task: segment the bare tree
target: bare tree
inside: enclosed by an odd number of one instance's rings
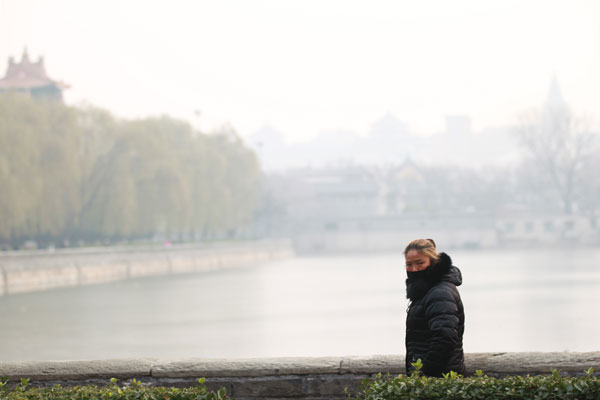
[[[582,212],[590,217],[594,222],[600,214],[600,176],[597,171],[600,171],[600,149],[596,146],[583,161],[583,172],[577,177],[579,178],[576,186],[578,197],[582,200],[579,204]]]
[[[594,136],[584,118],[573,115],[566,105],[560,104],[546,104],[545,108],[522,115],[516,130],[523,147],[532,158],[540,174],[545,174],[559,198],[562,209],[567,215],[573,212],[575,188],[579,175],[582,171],[583,161],[593,153]]]

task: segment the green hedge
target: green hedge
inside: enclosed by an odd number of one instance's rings
[[[396,377],[377,375],[376,379],[363,381],[362,391],[355,399],[365,400],[402,399],[507,399],[515,400],[524,399],[591,399],[600,400],[600,378],[594,375],[591,367],[584,376],[576,377],[564,377],[555,369],[551,375],[525,376],[510,376],[502,379],[489,377],[478,370],[475,377],[464,377],[453,372],[441,378],[424,377],[417,372],[410,376],[400,375]]]
[[[229,399],[224,388],[214,391],[206,390],[203,379],[199,379],[199,385],[194,387],[186,388],[156,387],[143,386],[140,381],[133,379],[129,385],[121,387],[116,384],[117,380],[113,378],[110,385],[102,387],[92,385],[69,387],[63,387],[58,385],[48,388],[28,387],[29,379],[22,379],[20,384],[10,390],[6,379],[0,380],[0,400],[7,400],[224,400]]]
[[[555,370],[551,375],[529,376],[525,377],[513,376],[501,379],[489,377],[478,371],[475,377],[466,377],[453,373],[448,374],[441,378],[421,377],[418,372],[410,376],[400,375],[396,377],[378,375],[374,380],[364,380],[362,392],[353,399],[366,400],[401,399],[506,399],[516,400],[523,399],[591,399],[600,400],[600,378],[594,375],[591,367],[583,377],[563,377]],[[203,379],[199,379],[199,385],[191,388],[180,388],[143,386],[140,381],[134,380],[127,386],[118,386],[114,378],[108,386],[100,387],[91,385],[70,387],[54,386],[50,388],[28,387],[29,379],[22,379],[20,384],[10,390],[5,379],[0,382],[0,399],[5,400],[225,400],[229,399],[224,388],[214,391],[206,390]]]

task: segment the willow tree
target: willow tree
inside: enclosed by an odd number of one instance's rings
[[[221,156],[219,180],[220,184],[216,185],[219,192],[219,198],[224,201],[220,204],[214,204],[220,207],[215,213],[221,229],[230,231],[248,224],[258,204],[261,174],[258,160],[255,153],[245,146],[243,142],[231,127],[225,127],[220,131],[208,137],[211,147]]]
[[[79,204],[76,188],[81,176],[78,161],[79,135],[74,111],[57,102],[38,102],[18,94],[7,94],[0,97],[0,184],[3,193],[0,197],[0,234],[6,238],[16,238],[25,237],[43,240],[50,238],[63,237],[74,220]]]
[[[24,119],[33,120],[34,108],[32,103],[22,96],[12,95],[5,95],[0,97],[0,160],[0,189],[3,193],[0,197],[0,238],[7,240],[32,233],[27,230],[28,216],[33,214],[41,189],[41,183],[37,175],[36,165],[39,158],[39,150],[36,139],[36,128],[31,124],[23,124]]]
[[[202,232],[211,236],[234,230],[247,223],[252,216],[258,194],[260,170],[255,156],[232,131],[210,135],[195,132],[188,123],[168,117],[123,120],[113,117],[109,112],[89,106],[75,108],[56,102],[39,102],[22,95],[1,95],[0,101],[0,240],[16,242],[31,239],[39,242],[77,240],[150,238],[157,234],[169,237],[182,237],[194,232]]]
[[[184,167],[183,161],[191,145],[192,137],[192,131],[189,124],[166,117],[156,119],[149,119],[131,122],[126,124],[126,134],[130,144],[135,150],[131,163],[131,171],[136,183],[136,191],[138,200],[136,216],[137,234],[144,236],[159,232],[168,235],[176,235],[181,234],[189,229],[188,223],[191,212],[191,203],[187,172]]]

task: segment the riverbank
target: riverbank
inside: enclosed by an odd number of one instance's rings
[[[167,247],[125,247],[70,249],[51,251],[36,251],[0,253],[0,295],[31,292],[57,288],[97,284],[149,276],[171,275],[202,272],[230,268],[253,266],[259,263],[296,256],[289,240],[265,240],[246,242],[225,242],[190,245],[175,245]]]
[[[355,394],[359,389],[361,380],[381,372],[396,375],[404,372],[404,357],[392,355],[383,356],[299,358],[225,359],[185,359],[171,360],[149,359],[130,359],[78,361],[32,362],[0,362],[0,376],[6,376],[12,384],[19,382],[21,378],[28,378],[32,386],[51,386],[57,384],[68,386],[91,384],[106,385],[111,378],[117,378],[121,384],[135,379],[146,385],[184,387],[195,386],[199,377],[205,377],[207,387],[211,389],[225,387],[228,394],[237,399],[273,399],[277,398],[328,399],[346,398],[345,387]],[[576,376],[583,375],[585,370],[594,368],[596,376],[600,370],[600,352],[575,353],[565,352],[549,353],[473,353],[464,355],[468,375],[473,375],[477,369],[490,376],[503,377],[510,375],[547,374],[557,368],[563,375]]]

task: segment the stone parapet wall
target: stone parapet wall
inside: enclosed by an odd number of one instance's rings
[[[0,253],[0,295],[37,291],[55,288],[103,283],[141,277],[202,272],[220,269],[255,265],[267,261],[295,256],[289,240],[266,240],[261,241],[161,247],[110,248],[68,250],[49,252],[45,251]]]
[[[88,384],[107,385],[111,378],[116,378],[124,385],[135,378],[144,384],[181,387],[196,385],[199,377],[206,377],[206,386],[212,389],[225,387],[230,395],[237,399],[283,399],[287,398],[320,399],[346,398],[345,389],[355,394],[359,389],[361,380],[379,373],[404,374],[404,356],[384,356],[296,358],[240,359],[235,360],[219,359],[194,359],[172,360],[144,359],[38,362],[0,362],[0,376],[7,376],[10,382],[16,383],[22,378],[29,378],[32,385],[47,386],[58,384],[69,386]],[[557,353],[472,353],[465,356],[468,376],[474,374],[477,369],[490,376],[503,377],[508,375],[547,374],[556,369],[566,375],[581,375],[590,367],[600,373],[600,352],[577,353],[561,352]]]

